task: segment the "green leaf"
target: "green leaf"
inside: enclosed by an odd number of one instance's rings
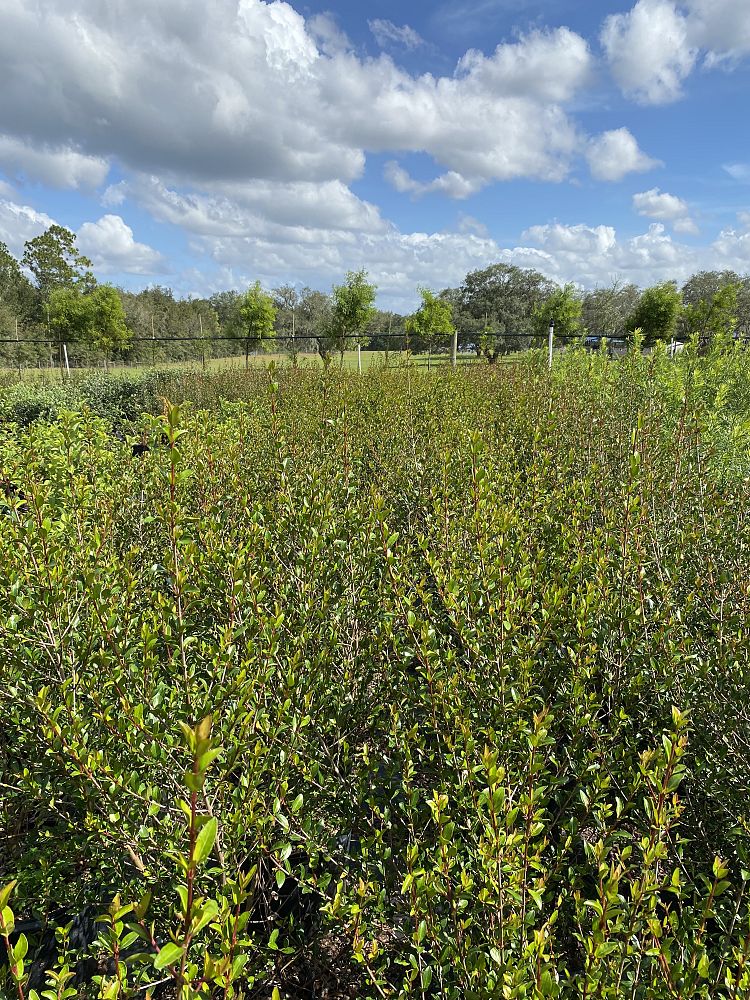
[[[4,933],[8,935],[12,934],[15,927],[14,915],[11,909],[7,906],[0,910],[0,918],[4,929]]]
[[[557,992],[556,985],[549,970],[545,970],[542,974],[540,984],[540,991],[543,996],[548,997],[555,996]]]
[[[240,974],[249,959],[249,955],[245,954],[239,954],[241,955],[236,955],[232,963],[231,970],[231,976],[232,980],[236,979]]]
[[[728,874],[728,870],[725,866],[721,858],[717,856],[714,860],[713,865],[713,874],[718,879],[723,879]]]
[[[211,817],[202,827],[197,837],[193,854],[193,863],[197,865],[203,862],[210,854],[217,836],[218,828],[218,824],[215,817]]]
[[[147,890],[143,895],[138,903],[134,908],[134,914],[138,920],[143,920],[150,906],[152,896],[151,892]]]
[[[221,747],[210,749],[201,754],[198,760],[198,764],[199,770],[205,772],[216,758],[221,755],[223,751]]]
[[[0,891],[0,910],[2,910],[6,907],[9,900],[17,883],[17,880],[13,880],[2,888]]]
[[[28,942],[26,937],[23,933],[20,934],[17,942],[13,950],[13,956],[16,962],[22,960],[26,955],[28,951]]]
[[[211,715],[207,715],[195,728],[195,733],[196,741],[205,740],[209,738],[212,725],[212,719]]]
[[[193,933],[196,934],[206,926],[217,915],[219,908],[217,902],[213,900],[209,900],[198,912],[195,916],[192,928]]]
[[[205,773],[199,772],[197,773],[192,770],[189,770],[184,773],[184,782],[187,788],[192,792],[199,792],[202,788],[205,782]]]
[[[158,971],[162,970],[168,966],[175,964],[182,959],[183,949],[175,943],[171,942],[162,947],[156,956],[153,965],[154,969]]]
[[[186,743],[191,750],[195,750],[195,736],[192,728],[180,720],[178,720],[178,724],[183,734]]]

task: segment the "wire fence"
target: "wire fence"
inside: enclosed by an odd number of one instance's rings
[[[342,344],[332,344],[323,338],[281,335],[267,339],[234,335],[133,336],[127,349],[112,351],[108,356],[88,343],[44,337],[0,338],[0,368],[24,371],[56,369],[63,373],[78,370],[184,366],[208,368],[239,366],[247,367],[272,360],[299,365],[327,363],[362,369],[378,365],[390,367],[407,362],[418,367],[463,366],[481,361],[503,363],[523,351],[547,347],[547,336],[503,332],[479,337],[474,333],[458,333],[452,336],[418,337],[402,332],[368,333],[360,339],[352,337]],[[597,347],[601,338],[583,338],[579,335],[554,335],[554,349],[563,350],[570,342],[583,340],[586,346]],[[625,343],[614,339],[609,341],[609,353],[625,352]]]
[[[628,351],[626,339],[584,334],[555,335],[551,344],[547,335],[502,332],[478,335],[474,332],[457,332],[451,336],[419,337],[400,331],[372,333],[336,344],[325,338],[283,334],[264,339],[238,335],[172,335],[132,336],[126,349],[112,351],[108,356],[88,343],[43,337],[0,338],[0,369],[16,370],[21,377],[24,372],[57,370],[63,375],[77,371],[170,367],[199,367],[205,370],[232,367],[246,367],[273,361],[295,365],[332,364],[362,370],[375,366],[396,367],[406,362],[419,368],[460,367],[477,363],[505,363],[527,350],[545,348],[551,358],[553,351],[564,351],[572,343],[578,343],[591,350],[599,350],[603,345],[610,357],[620,357]],[[678,353],[684,345],[673,340],[667,349],[673,354]],[[736,335],[734,339],[746,345],[750,343],[750,337]]]

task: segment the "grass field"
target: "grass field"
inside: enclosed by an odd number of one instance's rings
[[[408,362],[419,367],[441,367],[450,366],[450,354],[446,353],[432,355],[401,352],[389,352],[361,351],[362,371],[385,366],[397,366]],[[249,355],[248,364],[265,365],[272,361],[279,365],[292,365],[289,354],[277,354],[268,352]],[[227,358],[206,359],[205,365],[208,370],[220,370],[226,368],[245,368],[245,356],[234,356]],[[334,370],[342,367],[347,370],[358,370],[358,357],[356,351],[346,351],[341,360],[337,354],[332,363]],[[318,354],[299,354],[297,364],[302,367],[323,367],[323,363]],[[459,354],[456,362],[461,366],[479,361],[475,355]],[[195,366],[203,367],[203,359],[199,358],[189,363]]]
[[[408,363],[420,368],[438,369],[450,367],[450,354],[444,353],[431,355],[401,352],[387,352],[363,351],[361,357],[363,371],[381,367],[395,367]],[[191,360],[156,362],[159,370],[173,368],[190,368],[211,371],[218,371],[235,368],[245,369],[245,355],[220,358],[208,358],[204,360],[199,356]],[[290,366],[292,362],[287,354],[269,353],[250,354],[248,364],[254,366],[266,366],[272,361],[278,365]],[[343,364],[337,355],[332,364],[333,369],[358,370],[357,351],[346,351],[343,357]],[[298,358],[298,366],[305,368],[323,368],[323,362],[317,354],[300,354]],[[146,369],[151,367],[150,363],[130,365],[108,365],[109,372],[121,372]],[[488,363],[472,354],[458,353],[457,366]],[[27,375],[54,374],[59,377],[60,368],[22,368],[22,373]],[[521,356],[516,353],[502,356],[498,360],[498,364],[507,363]],[[73,372],[102,371],[104,366],[97,368],[72,367]],[[0,368],[0,371],[13,372],[19,369],[10,367]]]

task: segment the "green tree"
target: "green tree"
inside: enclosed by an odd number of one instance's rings
[[[277,337],[283,340],[285,348],[295,367],[297,366],[302,338],[297,336],[297,315],[300,303],[300,294],[293,285],[283,285],[273,289],[274,303],[276,310],[276,325]]]
[[[459,291],[458,304],[463,314],[471,318],[475,330],[481,331],[478,337],[478,353],[486,358],[489,363],[495,363],[500,354],[510,352],[528,344],[534,333],[534,312],[554,287],[544,276],[534,270],[498,263],[487,268],[468,273]]]
[[[89,347],[104,358],[105,366],[115,350],[126,348],[130,341],[131,334],[127,326],[122,299],[116,288],[110,285],[99,285],[86,295],[77,288],[56,288],[51,291],[48,303],[51,326],[57,330],[61,341],[73,341]]]
[[[59,339],[66,342],[84,339],[89,316],[89,309],[84,296],[77,288],[57,287],[51,290],[47,302],[47,306],[50,325],[57,333]]]
[[[26,243],[22,260],[23,265],[29,269],[33,275],[42,297],[46,299],[53,289],[80,287],[85,291],[90,291],[95,285],[95,279],[90,270],[91,261],[79,252],[76,246],[76,238],[74,233],[67,229],[58,225],[53,225],[42,234]]]
[[[276,307],[273,298],[262,290],[260,282],[256,281],[241,297],[238,310],[245,339],[245,354],[246,368],[249,362],[250,341],[260,345],[263,350],[267,342],[275,338]]]
[[[670,341],[675,334],[682,307],[682,298],[675,282],[669,281],[650,287],[644,291],[628,322],[628,329],[630,333],[639,328],[642,332],[644,345],[649,346],[658,340]]]
[[[332,287],[332,329],[336,340],[342,363],[344,351],[355,342],[363,343],[364,339],[361,335],[374,312],[374,301],[377,287],[367,281],[367,272],[363,269],[356,272],[348,272],[345,284]]]
[[[681,326],[684,333],[691,337],[697,337],[700,342],[710,343],[716,339],[727,339],[731,337],[737,325],[738,292],[739,286],[735,284],[728,284],[721,287],[707,299],[700,299],[694,304],[687,305],[684,309]]]
[[[582,300],[582,323],[585,330],[594,335],[623,338],[628,334],[628,319],[634,311],[640,298],[640,291],[634,283],[623,285],[616,279],[608,288],[597,288],[585,293]]]
[[[406,317],[393,311],[376,309],[372,315],[365,330],[368,341],[368,346],[370,350],[384,351],[387,357],[390,351],[400,351],[404,341],[404,337]]]
[[[684,337],[698,336],[702,341],[710,341],[717,337],[731,336],[735,331],[744,332],[740,317],[747,323],[747,311],[750,304],[748,298],[749,282],[732,271],[702,271],[692,275],[682,288],[684,308],[679,326],[679,334]]]
[[[732,270],[718,271],[704,271],[697,272],[690,277],[682,287],[682,296],[684,307],[695,306],[703,302],[710,301],[717,292],[727,285],[739,286],[742,282],[741,276]]]
[[[422,301],[420,307],[407,319],[405,324],[407,332],[414,335],[421,340],[426,340],[431,350],[433,338],[440,337],[449,337],[454,333],[453,312],[451,303],[444,298],[440,298],[427,288],[419,288]]]
[[[19,262],[9,251],[6,245],[0,241],[0,301],[10,309],[20,318],[28,313],[33,302],[34,294],[33,288],[21,269]]]
[[[326,367],[330,364],[338,342],[333,326],[333,309],[331,297],[323,292],[306,287],[300,292],[299,303],[295,315],[296,335],[315,343],[317,352]]]
[[[20,365],[34,360],[40,353],[38,347],[24,342],[29,335],[33,336],[37,332],[34,328],[37,292],[21,269],[19,262],[9,251],[6,245],[0,241],[0,339],[14,340],[18,339],[18,344],[10,345],[0,344],[0,364]]]
[[[534,309],[534,320],[537,334],[541,336],[547,333],[550,324],[554,323],[555,336],[566,337],[574,336],[581,332],[582,326],[582,300],[571,283],[556,289],[540,304]]]
[[[120,294],[112,285],[106,284],[98,286],[84,298],[87,315],[84,335],[90,345],[102,354],[106,363],[111,357],[114,351],[126,348],[130,344],[131,334],[126,323],[124,307]]]

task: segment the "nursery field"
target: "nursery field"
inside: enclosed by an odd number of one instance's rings
[[[63,383],[0,381],[0,996],[11,998],[402,998],[742,998],[750,994],[750,353],[719,346],[707,356],[632,353],[621,360],[571,349],[549,371],[536,351],[508,364],[431,372],[410,367],[358,373],[309,367],[79,376]]]

